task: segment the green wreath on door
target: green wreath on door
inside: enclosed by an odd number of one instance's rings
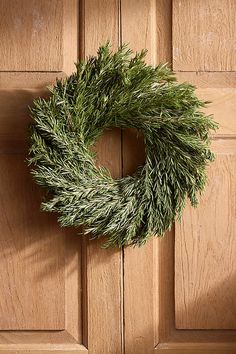
[[[110,44],[106,44],[98,49],[97,57],[91,57],[76,64],[76,72],[64,80],[57,80],[48,99],[39,98],[35,101],[31,111],[33,120],[30,131],[31,142],[29,160],[34,178],[39,185],[46,187],[48,192],[42,204],[43,210],[57,213],[61,226],[84,226],[85,233],[93,237],[106,236],[105,246],[142,245],[152,236],[162,236],[165,232],[181,214],[188,197],[193,206],[197,206],[197,194],[204,189],[206,182],[206,168],[209,162],[213,160],[214,156],[209,147],[209,131],[217,127],[216,123],[201,110],[206,104],[195,96],[195,87],[188,83],[178,83],[172,71],[166,65],[150,66],[144,62],[146,51],[134,54],[126,45],[122,45],[115,54],[111,51]],[[143,133],[145,145],[146,157],[145,165],[139,167],[133,175],[114,180],[107,169],[96,164],[96,157],[92,147],[105,130],[113,127],[126,128],[135,128]]]

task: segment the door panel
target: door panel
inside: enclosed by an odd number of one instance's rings
[[[30,120],[28,107],[37,96],[45,96],[45,86],[53,83],[57,77],[63,77],[69,72],[77,58],[77,45],[78,5],[76,1],[45,1],[7,1],[1,0],[0,9],[2,14],[1,29],[0,89],[0,228],[0,285],[0,353],[50,353],[59,352],[84,353],[88,351],[82,344],[82,340],[82,241],[73,230],[66,230],[59,227],[55,216],[40,212],[40,202],[44,193],[33,181],[26,164],[27,150],[27,127]]]
[[[197,90],[199,97],[206,101],[210,102],[205,110],[206,113],[214,115],[214,119],[219,123],[219,129],[211,134],[215,137],[227,137],[229,138],[236,137],[236,126],[235,121],[236,109],[235,105],[236,95],[236,89],[232,87],[228,87],[227,83],[225,88],[220,88],[216,87],[212,88],[202,88]],[[224,79],[223,75],[220,79]]]
[[[63,0],[52,0],[48,1],[42,0],[19,0],[13,1],[2,0],[0,3],[0,13],[2,14],[0,26],[1,38],[0,48],[1,48],[0,71],[61,71],[63,62],[62,42],[63,20]]]
[[[122,335],[123,330],[122,313],[122,251],[119,249],[105,249],[100,247],[104,244],[104,239],[90,241],[85,240],[83,255],[85,266],[83,275],[84,279],[84,286],[86,290],[84,305],[86,312],[84,316],[84,343],[92,354],[103,353],[111,353],[118,354],[122,353]],[[114,49],[118,47],[120,35],[120,27],[119,0],[83,0],[81,10],[82,14],[81,23],[81,41],[80,49],[81,57],[85,57],[96,54],[99,45],[104,43],[109,39]],[[113,177],[117,178],[121,176],[121,134],[119,129],[114,129],[104,133],[102,137],[96,145],[96,150],[98,158],[98,163],[107,167],[110,171]]]
[[[86,353],[89,346],[89,353],[117,354],[122,352],[122,251],[115,249],[105,250],[100,247],[105,240],[89,242],[78,236],[76,229],[61,229],[58,225],[55,216],[40,212],[40,203],[44,192],[33,182],[26,164],[27,148],[27,127],[30,121],[28,106],[32,104],[33,99],[46,94],[45,87],[54,83],[57,77],[64,77],[75,69],[74,64],[79,56],[84,57],[95,53],[99,45],[109,39],[117,49],[119,41],[119,1],[81,1],[73,0],[7,1],[1,0],[0,9],[6,13],[2,26],[1,45],[3,55],[0,61],[0,199],[0,221],[1,225],[0,242],[1,246],[0,269],[1,296],[0,303],[0,351],[8,354],[61,353]],[[119,129],[105,133],[96,146],[99,163],[108,167],[115,178],[121,176],[121,133]],[[14,45],[9,46],[12,36],[14,36]]]
[[[210,0],[199,0],[195,1],[183,0],[173,0],[173,69],[179,71],[236,71],[235,46],[235,33],[236,29],[235,18],[236,4],[234,0],[214,0],[214,3]]]
[[[236,267],[234,255],[236,251],[235,225],[235,205],[236,177],[234,173],[236,169],[236,141],[229,139],[225,141],[221,139],[213,142],[212,147],[216,154],[216,160],[210,167],[208,173],[209,183],[197,209],[193,209],[188,205],[184,213],[182,222],[176,224],[175,269],[175,310],[176,328],[189,329],[236,329],[236,302],[235,271]],[[209,222],[214,219],[214,226]]]
[[[153,305],[155,290],[154,286],[155,270],[153,264],[156,254],[155,243],[151,241],[146,245],[142,247],[124,248],[124,318],[125,326],[124,337],[125,353],[133,354],[152,353],[155,345],[155,329],[154,325],[155,321],[155,314],[153,311]],[[156,1],[150,0],[123,0],[121,4],[122,32],[122,41],[130,44],[131,48],[135,51],[141,51],[144,47],[148,49],[147,61],[152,64],[155,64],[157,54],[163,58],[167,51],[167,47],[162,46],[158,54],[154,34],[158,30],[158,35],[161,39],[162,27],[157,28],[156,15]],[[136,129],[128,129],[123,132],[123,176],[131,174],[145,161],[144,145],[142,135],[137,135]],[[162,13],[162,25],[163,25],[166,13],[170,8],[167,0],[165,4],[161,1]],[[168,39],[168,32],[163,31],[164,32]]]
[[[176,223],[174,233],[159,242],[157,267],[158,271],[157,282],[159,286],[156,290],[157,300],[158,336],[159,343],[156,347],[156,351],[162,353],[214,353],[236,353],[235,308],[236,310],[235,293],[236,281],[235,277],[234,250],[235,246],[234,237],[235,200],[234,196],[235,182],[235,108],[233,103],[236,83],[234,72],[225,72],[234,70],[233,41],[235,37],[234,22],[232,18],[232,9],[235,5],[234,1],[211,2],[207,1],[175,0],[172,3],[172,32],[173,66],[180,81],[189,81],[198,87],[198,95],[205,100],[213,101],[206,110],[209,114],[213,113],[215,120],[219,122],[220,128],[217,132],[212,134],[212,147],[216,154],[216,160],[208,169],[209,180],[205,193],[200,199],[200,204],[197,210],[188,205],[184,213],[182,223]],[[220,29],[223,21],[227,21],[222,32]]]
[[[139,354],[156,352],[163,353],[209,354],[214,352],[228,354],[236,352],[235,310],[236,309],[235,292],[236,287],[234,253],[235,243],[234,238],[235,190],[235,114],[234,99],[236,82],[233,44],[235,33],[232,8],[236,5],[233,1],[214,2],[185,0],[184,1],[148,1],[136,2],[136,6],[131,12],[131,1],[122,1],[121,11],[123,40],[128,41],[135,50],[146,46],[149,50],[148,61],[173,61],[173,67],[180,81],[190,81],[198,87],[198,96],[213,102],[207,107],[207,113],[213,113],[221,128],[213,136],[212,148],[216,153],[216,162],[209,167],[209,184],[197,210],[187,207],[181,224],[177,224],[162,240],[154,239],[141,249],[124,249],[124,290],[125,346],[127,353]],[[142,145],[133,140],[133,132],[123,132],[123,174],[131,173],[144,159]],[[141,36],[134,35],[134,28],[137,22]],[[208,37],[211,42],[201,40]],[[124,32],[130,26],[133,30]],[[220,30],[222,23],[224,28]]]
[[[0,175],[1,194],[0,205],[1,240],[0,277],[1,288],[0,293],[0,330],[27,329],[65,329],[64,315],[65,309],[65,281],[63,269],[64,265],[64,235],[57,227],[56,220],[50,219],[44,213],[40,213],[38,206],[40,198],[39,189],[33,185],[32,179],[27,170],[21,154],[0,154],[0,161],[1,170]]]

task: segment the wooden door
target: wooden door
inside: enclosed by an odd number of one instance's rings
[[[216,155],[216,160],[208,169],[209,180],[205,194],[201,198],[198,210],[188,206],[184,213],[182,222],[177,224],[162,240],[154,239],[141,249],[124,249],[124,318],[125,328],[124,333],[125,353],[134,354],[148,353],[173,354],[236,354],[236,267],[235,256],[236,248],[235,215],[236,163],[236,74],[236,60],[235,51],[236,29],[235,24],[236,0],[184,0],[162,1],[122,1],[123,5],[121,12],[123,39],[131,43],[136,50],[144,46],[148,48],[150,55],[149,59],[155,62],[170,61],[180,81],[189,81],[197,86],[199,96],[212,102],[207,109],[220,124],[220,129],[212,136],[212,147]],[[130,136],[125,132],[123,165],[126,174],[135,169],[137,162],[133,159],[138,147],[131,149],[136,143],[130,143]]]
[[[33,182],[26,164],[27,143],[26,139],[29,116],[28,106],[34,98],[45,94],[47,86],[53,83],[57,77],[62,77],[72,72],[79,55],[86,55],[94,52],[103,36],[111,38],[115,47],[118,43],[118,6],[114,1],[111,5],[87,1],[84,5],[76,0],[0,0],[0,7],[0,149],[0,318],[0,352],[6,354],[15,354],[88,353],[121,353],[121,251],[117,250],[101,250],[99,242],[87,243],[76,235],[77,231],[61,229],[57,224],[56,218],[40,211],[41,190]],[[107,134],[97,148],[102,165],[108,163],[114,176],[120,175],[120,132],[115,132],[111,135]],[[102,21],[104,14],[104,4],[109,12],[106,22]]]
[[[0,1],[0,225],[0,353],[17,354],[87,353],[92,354],[147,354],[152,353],[169,354],[236,354],[236,267],[234,257],[236,246],[235,236],[236,144],[235,102],[236,93],[235,24],[236,0],[4,0]],[[27,149],[26,136],[29,119],[28,107],[34,98],[45,94],[45,87],[74,70],[73,62],[94,52],[109,38],[115,50],[121,42],[128,42],[134,50],[149,49],[148,62],[154,64],[161,61],[170,63],[181,81],[190,81],[197,86],[199,95],[212,102],[208,109],[220,124],[220,128],[214,136],[212,145],[217,159],[209,169],[209,184],[197,210],[187,207],[182,221],[161,240],[153,239],[145,247],[105,250],[100,248],[100,241],[89,242],[77,236],[75,230],[60,229],[54,216],[39,211],[41,191],[33,182],[25,162]],[[100,163],[108,167],[115,178],[132,173],[144,159],[144,147],[132,130],[122,131],[117,129],[106,133],[96,147]]]

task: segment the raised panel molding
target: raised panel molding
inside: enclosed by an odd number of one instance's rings
[[[234,293],[234,285],[233,272],[228,273],[233,261],[233,256],[229,259],[234,238],[232,232],[227,233],[226,238],[231,240],[230,247],[228,241],[220,247],[221,237],[220,232],[216,238],[217,247],[216,259],[219,255],[222,267],[221,276],[226,272],[226,281],[222,283],[226,294],[221,296],[227,303],[222,319],[218,318],[218,329],[202,330],[194,329],[176,329],[177,322],[175,308],[186,293],[189,297],[189,290],[197,282],[187,282],[186,278],[189,265],[185,265],[184,275],[185,279],[185,287],[181,289],[179,281],[179,265],[183,260],[180,254],[179,244],[183,244],[183,237],[180,236],[178,224],[175,231],[176,235],[170,234],[159,243],[157,283],[159,285],[156,292],[157,298],[157,320],[158,324],[156,331],[157,344],[156,351],[162,353],[193,354],[204,353],[208,354],[213,352],[231,354],[235,353],[236,337],[236,329],[222,329],[222,327],[234,328],[234,317],[233,313],[235,308]],[[220,182],[222,189],[225,186],[234,189],[235,180],[234,175],[234,157],[236,153],[235,139],[233,114],[234,106],[230,103],[234,94],[236,79],[235,73],[225,73],[221,72],[215,73],[178,72],[178,78],[181,82],[189,81],[198,87],[198,93],[203,99],[213,101],[207,109],[207,113],[211,114],[211,109],[215,110],[215,119],[220,123],[220,128],[213,137],[212,147],[217,154],[218,158],[223,159],[223,166],[219,161],[217,166],[227,172],[223,179],[224,183]],[[229,222],[232,226],[234,222],[234,198],[228,198],[225,190],[218,207],[220,219],[217,221],[221,228]],[[211,262],[207,262],[206,267],[202,266],[203,262],[199,261],[198,266],[190,275],[200,277],[201,271],[208,268],[209,281],[213,280],[215,268],[210,272],[214,258],[214,254]],[[205,236],[201,236],[201,243],[198,237],[194,237],[188,232],[185,237],[190,243],[195,241],[204,246],[209,240],[209,232],[205,232]],[[194,262],[200,254],[190,246],[185,251],[188,256],[189,262]],[[219,295],[216,291],[215,296],[209,298],[209,304],[213,305],[216,310],[219,303]],[[215,173],[212,165],[211,180],[217,178],[218,172]],[[195,322],[199,320],[197,315],[192,315],[190,321]],[[209,219],[208,225],[214,230],[215,223]],[[231,212],[227,217],[224,204]],[[188,222],[189,218],[184,217],[183,223]],[[176,300],[175,289],[179,289]],[[181,310],[184,316],[189,316],[186,312]],[[219,197],[224,192],[219,189]],[[224,219],[223,225],[219,224],[220,220]],[[192,209],[191,214],[199,211]],[[213,253],[215,247],[210,247]],[[212,327],[209,323],[205,326]],[[199,280],[198,284],[204,284]],[[217,273],[215,280],[219,277]],[[225,168],[225,162],[228,167]]]
[[[233,343],[228,343],[230,344],[224,343],[194,343],[185,342],[181,343],[164,343],[157,346],[154,351],[155,354],[216,354],[235,354],[236,352],[236,345]]]
[[[63,77],[74,70],[74,64],[77,60],[78,44],[78,0],[28,1],[7,1],[1,0],[0,8],[6,10],[1,23],[6,32],[2,31],[0,48],[3,54],[0,60],[0,167],[1,191],[0,195],[1,211],[1,255],[0,260],[1,276],[0,325],[0,352],[7,354],[28,353],[32,354],[75,353],[87,353],[87,349],[83,346],[82,305],[82,241],[75,230],[61,229],[56,221],[56,217],[39,211],[43,191],[33,183],[26,161],[27,141],[27,127],[30,121],[28,107],[36,97],[47,95],[45,87],[54,84],[56,77]],[[9,40],[14,32],[14,40]],[[13,24],[19,27],[18,32]]]
[[[216,161],[209,167],[208,178],[208,184],[197,210],[188,205],[184,212],[182,221],[176,224],[175,257],[175,319],[176,327],[180,329],[236,329],[236,289],[235,285],[236,279],[236,264],[234,255],[236,251],[236,244],[235,233],[236,221],[235,217],[236,213],[235,207],[236,181],[234,174],[236,170],[236,140],[214,140],[211,145],[216,154]]]
[[[0,154],[0,183],[1,187],[0,204],[0,220],[1,228],[0,243],[1,247],[0,268],[0,330],[30,330],[43,329],[60,330],[65,328],[64,314],[65,310],[65,280],[63,271],[64,263],[64,235],[58,227],[55,220],[40,212],[39,207],[40,199],[39,188],[35,187],[28,172],[22,155],[16,154]]]

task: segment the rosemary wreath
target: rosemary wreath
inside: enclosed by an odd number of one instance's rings
[[[91,57],[76,64],[77,71],[64,80],[57,80],[54,87],[50,89],[49,99],[38,98],[34,103],[31,113],[33,120],[30,133],[31,143],[29,159],[34,177],[38,183],[48,189],[46,200],[41,204],[44,210],[58,213],[61,226],[75,226],[84,225],[85,232],[96,237],[107,236],[106,246],[117,245],[143,245],[150,236],[161,236],[182,213],[187,197],[193,206],[197,206],[197,192],[202,191],[206,182],[206,166],[214,157],[209,148],[209,131],[217,126],[210,116],[206,116],[200,109],[206,104],[195,96],[195,87],[188,83],[177,83],[175,76],[166,65],[150,66],[144,62],[146,51],[134,54],[124,44],[113,54],[108,43],[99,49],[96,57]],[[143,132],[146,152],[146,163],[139,168],[134,175],[114,180],[105,168],[96,165],[94,152],[92,147],[104,130],[112,127],[135,128]]]

